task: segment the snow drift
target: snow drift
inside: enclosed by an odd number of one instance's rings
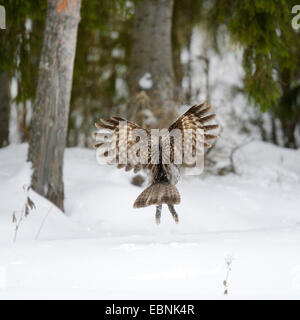
[[[25,198],[22,186],[29,183],[30,168],[26,161],[27,145],[12,145],[0,150],[0,182],[1,190],[0,213],[0,299],[15,298],[100,298],[131,298],[166,298],[170,299],[231,298],[300,298],[300,151],[289,150],[260,142],[253,142],[236,152],[235,161],[238,171],[238,175],[216,176],[188,176],[177,185],[183,200],[177,208],[180,223],[176,226],[169,212],[163,207],[161,226],[157,227],[154,220],[155,208],[133,209],[133,202],[142,189],[130,184],[131,174],[111,167],[98,165],[94,151],[76,148],[66,150],[64,177],[66,192],[65,206],[67,214],[63,214],[50,203],[33,192],[29,193],[37,208],[21,223],[16,243],[12,242],[14,234],[13,211],[23,209]],[[223,282],[227,272],[225,260],[226,255],[234,256],[228,281],[229,294],[225,296]]]

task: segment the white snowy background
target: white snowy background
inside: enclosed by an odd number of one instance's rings
[[[133,202],[143,189],[130,184],[132,174],[110,167],[97,164],[94,150],[78,148],[66,149],[64,171],[66,214],[63,214],[50,203],[33,192],[28,192],[37,207],[21,223],[14,243],[15,225],[12,221],[13,212],[24,207],[26,197],[22,186],[30,183],[30,166],[26,162],[27,144],[12,144],[0,151],[0,299],[300,299],[300,150],[290,150],[259,141],[255,129],[250,136],[253,141],[238,149],[234,155],[234,162],[238,173],[219,176],[205,173],[201,176],[189,176],[182,179],[178,185],[182,198],[181,204],[177,206],[180,222],[176,225],[167,209],[163,207],[162,224],[157,226],[154,218],[155,208],[133,209]],[[212,102],[223,130],[214,151],[221,166],[228,164],[229,148],[245,140],[230,116],[233,109],[246,119],[251,109],[244,96],[230,97],[231,86],[241,84],[242,71],[240,52],[231,52],[221,58],[212,54],[210,79],[213,85]],[[203,87],[201,64],[194,64],[193,86]],[[193,58],[196,62],[202,39],[196,38],[193,43]],[[224,295],[225,288],[223,282],[228,275],[228,294]],[[230,271],[226,263],[230,262]],[[182,106],[183,111],[188,107]]]

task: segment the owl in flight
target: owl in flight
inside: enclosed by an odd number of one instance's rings
[[[204,147],[209,148],[211,147],[207,140],[213,140],[218,136],[207,133],[211,130],[218,128],[218,124],[207,124],[207,122],[215,118],[215,114],[210,114],[211,106],[205,103],[199,105],[195,105],[182,115],[167,129],[160,130],[156,129],[144,129],[138,125],[119,117],[115,117],[100,119],[100,123],[95,123],[98,130],[95,134],[97,154],[97,159],[104,160],[108,164],[116,164],[117,168],[125,168],[126,171],[133,169],[134,173],[143,170],[147,172],[150,182],[149,186],[140,194],[134,203],[134,208],[140,208],[152,205],[156,205],[156,223],[160,224],[162,205],[166,204],[176,223],[179,221],[178,216],[175,210],[174,206],[180,203],[181,199],[176,185],[184,169],[196,168],[197,164],[197,156],[204,157]]]

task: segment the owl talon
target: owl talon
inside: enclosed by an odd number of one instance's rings
[[[168,205],[169,210],[172,215],[173,219],[175,220],[176,224],[180,221],[179,220],[178,214],[177,214],[173,205]]]
[[[176,225],[179,221],[179,219],[178,215],[174,216],[173,214],[173,217],[175,221]]]
[[[156,205],[156,214],[155,216],[156,220],[156,224],[159,225],[161,220],[161,215],[162,205],[158,205],[157,207]]]

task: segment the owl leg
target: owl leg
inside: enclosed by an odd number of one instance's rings
[[[173,205],[168,204],[169,211],[170,211],[176,223],[180,222],[179,221],[178,214],[177,214]]]
[[[156,220],[156,224],[158,225],[160,224],[161,216],[162,205],[157,205],[156,208],[156,214],[155,216]]]

